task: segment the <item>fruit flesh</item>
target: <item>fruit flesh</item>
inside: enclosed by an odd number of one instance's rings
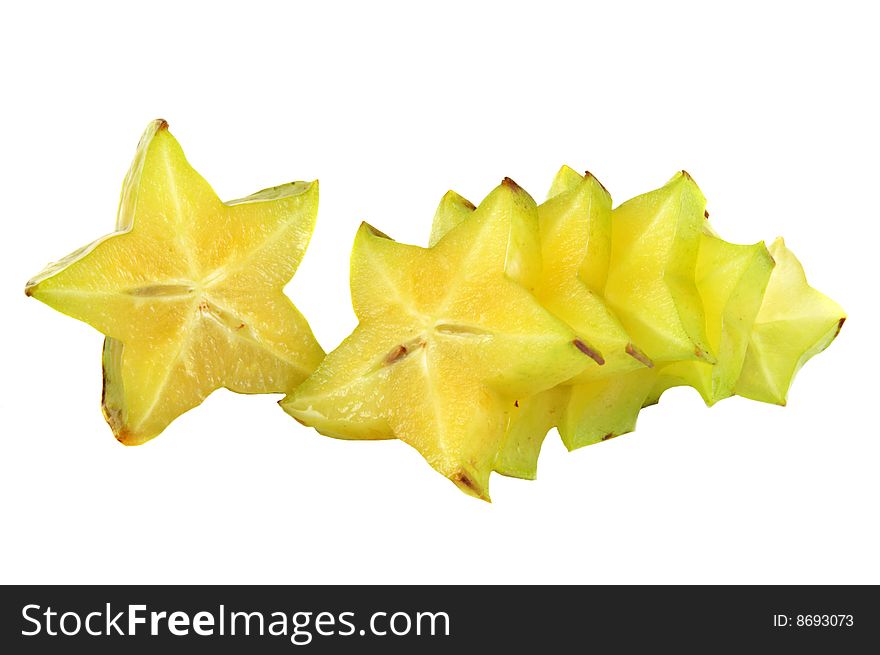
[[[429,246],[433,247],[444,235],[468,217],[476,210],[476,206],[468,200],[453,191],[448,191],[443,197],[435,213],[432,223],[431,234],[429,240]]]
[[[312,372],[324,354],[303,317],[283,293],[283,287],[292,276],[302,258],[314,226],[318,196],[317,183],[297,182],[265,190],[243,200],[222,203],[204,179],[190,166],[164,121],[154,121],[145,132],[122,190],[116,231],[50,266],[27,284],[26,292],[63,313],[86,322],[105,334],[103,411],[116,437],[127,445],[140,444],[158,435],[175,417],[196,406],[216,388],[223,387],[242,393],[288,392]]]
[[[705,327],[705,311],[695,283],[696,266],[705,214],[705,199],[690,176],[683,172],[673,177],[664,187],[626,202],[612,211],[609,222],[592,216],[580,228],[595,249],[588,248],[580,264],[579,279],[590,281],[629,337],[626,350],[629,361],[642,364],[628,368],[608,367],[606,375],[574,380],[557,422],[559,433],[567,448],[572,449],[596,443],[633,430],[639,412],[657,381],[659,366],[681,360],[714,363],[715,359]],[[563,167],[550,192],[558,197],[578,184],[576,173]],[[545,261],[552,258],[554,250],[552,246],[544,248]]]
[[[537,478],[537,464],[543,442],[548,432],[558,424],[562,410],[566,405],[571,387],[563,384],[531,396],[526,399],[508,402],[505,426],[505,435],[495,463],[495,471],[505,476],[531,480]]]
[[[589,388],[603,387],[595,382],[651,366],[651,360],[636,346],[594,288],[600,289],[606,279],[611,250],[611,199],[606,189],[590,174],[581,175],[564,165],[555,178],[548,200],[538,208],[542,263],[541,276],[529,286],[540,303],[584,337],[584,345],[602,365],[588,367],[564,385],[590,383]],[[570,447],[584,431],[583,421],[575,422],[566,410],[572,396],[566,388],[517,399],[516,407],[508,411],[507,433],[496,463],[496,472],[517,477],[535,478],[541,444],[549,429],[558,425],[565,441]],[[438,208],[432,228],[432,239],[468,218],[473,205],[453,192],[448,192]],[[619,386],[613,384],[606,387],[606,394]],[[632,422],[627,414],[625,423]]]
[[[428,249],[398,244],[364,224],[352,252],[352,301],[361,324],[315,371],[323,355],[304,319],[281,291],[301,260],[313,228],[317,205],[317,183],[294,182],[223,204],[187,162],[163,120],[148,127],[122,189],[116,231],[52,264],[27,284],[26,293],[105,332],[103,411],[117,438],[125,444],[144,443],[220,385],[241,393],[289,391],[314,372],[282,405],[292,416],[326,434],[345,439],[402,439],[420,451],[431,465],[468,493],[487,500],[490,472],[534,479],[543,438],[554,425],[570,450],[632,431],[640,408],[657,400],[666,388],[684,384],[695,387],[709,405],[733,394],[782,405],[799,367],[835,339],[846,317],[841,307],[808,285],[800,263],[782,242],[744,246],[724,242],[704,219],[705,199],[684,171],[663,187],[612,209],[610,196],[594,177],[563,167],[556,176],[548,200],[539,207],[508,178],[478,207],[450,191],[436,212]]]
[[[570,310],[585,304],[565,300],[567,274],[578,251],[587,253],[580,262],[579,281],[592,280],[592,289],[608,281],[610,295],[617,293],[626,328],[647,338],[660,365],[653,369],[638,367],[629,372],[607,365],[598,376],[589,368],[567,384],[566,392],[548,391],[531,398],[519,399],[516,409],[509,410],[508,433],[498,459],[497,471],[520,477],[534,477],[542,436],[556,424],[566,446],[571,449],[597,442],[633,430],[640,407],[654,403],[666,388],[685,384],[695,387],[710,405],[733,394],[736,389],[780,403],[794,370],[832,339],[842,313],[836,305],[818,302],[814,333],[792,349],[764,344],[763,340],[780,341],[785,322],[769,327],[753,326],[775,264],[763,242],[746,247],[722,241],[707,222],[703,196],[687,173],[676,175],[665,187],[625,203],[614,212],[619,222],[606,221],[571,197],[591,176],[581,176],[564,166],[554,181],[549,200],[540,207],[543,273],[533,290],[543,305],[574,326]],[[437,211],[432,236],[467,218],[471,204],[451,192]],[[761,363],[779,361],[782,382],[753,365],[744,368],[750,339],[752,352],[772,349],[774,354],[751,358]],[[591,342],[602,341],[580,326]],[[648,322],[654,335],[641,329]],[[579,214],[589,218],[571,220]]]
[[[634,430],[639,412],[646,397],[656,382],[657,371],[648,367],[599,380],[573,385],[558,428],[563,442],[569,451],[611,439]]]
[[[588,380],[642,367],[646,359],[599,296],[583,279],[586,274],[595,283],[601,283],[607,273],[607,259],[610,254],[610,236],[611,203],[609,194],[591,174],[581,176],[567,166],[558,173],[549,199],[538,207],[538,222],[540,233],[540,274],[524,276],[509,260],[504,267],[507,275],[534,293],[541,305],[572,327],[578,333],[598,364],[584,369],[575,380]],[[432,228],[432,242],[469,217],[474,205],[451,190],[444,197],[437,210]],[[513,241],[507,258],[514,261],[523,259],[517,242]],[[538,257],[530,253],[527,258],[534,262]],[[641,361],[633,357],[634,352],[643,357]]]
[[[846,319],[846,314],[838,304],[809,285],[802,266],[792,251],[787,248],[782,238],[778,238],[770,247],[770,253],[776,262],[752,330],[741,374],[735,386],[736,394],[750,399],[782,405],[786,404],[788,392],[795,375],[810,358],[822,351],[836,338]]]
[[[655,363],[694,360],[715,363],[714,354],[708,344],[702,304],[695,282],[695,271],[705,212],[705,199],[689,174],[681,171],[663,187],[632,199],[614,209],[612,219],[612,250],[604,296],[632,337]]]
[[[610,209],[611,194],[588,172],[582,175],[564,164],[554,178],[547,200],[538,210],[544,209],[547,243],[542,245],[550,256],[552,250],[567,251],[566,263],[558,268],[578,267],[578,276],[594,293],[603,295],[610,261],[612,231]],[[591,205],[585,213],[582,206],[578,215],[578,206],[565,200],[573,194],[581,194],[586,188],[590,193]],[[565,226],[573,243],[560,242],[554,247],[549,244],[556,225]],[[574,212],[575,216],[567,220],[554,216],[555,204],[565,207],[564,212]],[[596,210],[591,206],[595,200]],[[557,239],[562,235],[556,234]]]
[[[558,181],[554,187],[561,190],[539,207],[543,266],[541,280],[534,291],[541,304],[586,337],[587,341],[603,358],[603,366],[589,367],[570,382],[575,383],[610,376],[644,367],[648,358],[635,343],[601,296],[601,285],[607,276],[611,250],[611,196],[592,174],[573,177],[564,169],[557,177],[569,177],[567,186]]]
[[[600,442],[633,431],[640,409],[644,406],[657,382],[659,370],[668,364],[683,361],[701,361],[711,365],[716,361],[706,330],[704,306],[694,281],[705,214],[705,199],[691,177],[682,170],[661,188],[629,200],[613,210],[611,243],[604,297],[627,331],[650,359],[651,367],[628,372],[573,389],[558,428],[564,443],[569,450]]]
[[[698,361],[675,362],[662,368],[649,403],[655,402],[664,391],[673,386],[686,385],[697,389],[708,406],[733,395],[745,358],[751,330],[761,304],[774,264],[773,259],[763,242],[748,246],[729,243],[712,234],[704,233],[701,240],[696,272],[696,284],[705,309],[707,338],[710,346],[717,355],[717,362],[713,365]]]
[[[540,306],[524,288],[504,274],[511,265],[510,244],[517,241],[532,258],[537,252],[537,214],[533,199],[511,181],[507,180],[488,196],[468,220],[460,222],[428,248],[399,244],[364,224],[359,231],[352,251],[351,274],[352,302],[360,323],[352,335],[327,357],[313,376],[282,401],[282,407],[295,418],[328,434],[347,438],[396,437],[417,449],[434,468],[468,494],[488,500],[488,481],[504,436],[507,403],[555,386],[593,362],[575,345],[579,335]],[[516,253],[519,279],[526,279],[535,262]]]

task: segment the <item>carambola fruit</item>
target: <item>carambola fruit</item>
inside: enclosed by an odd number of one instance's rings
[[[506,180],[487,197],[468,219],[451,228],[428,249],[396,242],[364,223],[358,231],[351,256],[351,294],[359,325],[323,362],[311,377],[280,403],[294,418],[330,436],[353,439],[399,438],[418,450],[432,466],[467,493],[488,500],[488,480],[505,434],[507,406],[572,377],[589,365],[596,366],[580,335],[545,309],[525,287],[504,273],[513,268],[522,281],[540,268],[537,209],[531,197],[511,180]]]
[[[27,283],[26,293],[62,312],[86,322],[105,334],[103,412],[118,441],[138,445],[158,435],[173,419],[202,402],[207,395],[221,386],[240,393],[289,392],[313,371],[324,355],[304,318],[283,292],[304,254],[314,226],[318,200],[318,182],[296,182],[270,188],[240,200],[222,203],[204,179],[190,166],[164,120],[148,126],[123,186],[115,231],[51,265]]]

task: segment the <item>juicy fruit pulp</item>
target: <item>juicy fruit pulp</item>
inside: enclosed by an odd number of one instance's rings
[[[355,439],[396,437],[416,448],[433,467],[471,495],[488,500],[488,480],[505,434],[507,406],[512,406],[518,396],[526,397],[550,388],[597,363],[583,352],[588,349],[577,333],[538,304],[533,295],[504,272],[513,269],[521,283],[540,270],[537,211],[534,201],[511,180],[504,180],[467,219],[448,230],[429,248],[400,244],[364,224],[358,232],[351,255],[351,299],[360,324],[345,341],[325,359],[314,375],[282,402],[282,407],[298,420],[330,436]]]
[[[125,444],[140,444],[156,436],[176,417],[199,404],[212,391],[222,386],[240,393],[288,392],[308,376],[324,356],[306,321],[282,291],[301,261],[313,229],[318,203],[318,183],[297,182],[267,189],[244,199],[222,203],[204,179],[188,164],[177,141],[171,136],[164,121],[154,121],[146,130],[123,186],[116,231],[50,266],[27,284],[26,292],[65,314],[86,322],[105,334],[103,411],[116,437]]]

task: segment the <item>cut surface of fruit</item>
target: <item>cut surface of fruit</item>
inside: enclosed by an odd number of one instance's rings
[[[787,248],[782,238],[778,238],[770,248],[770,253],[776,262],[752,331],[741,374],[735,388],[736,394],[751,399],[785,406],[789,389],[796,374],[809,359],[825,349],[838,335],[846,319],[846,314],[838,304],[809,285],[802,266],[792,251]]]
[[[215,389],[223,387],[242,393],[285,393],[312,373],[324,354],[303,317],[283,292],[304,254],[314,226],[318,200],[317,182],[296,182],[268,189],[240,200],[222,203],[204,179],[190,166],[164,120],[151,123],[141,141],[122,190],[116,231],[50,265],[26,285],[26,293],[66,314],[86,322],[105,334],[103,411],[117,439],[128,445],[143,443],[159,434],[173,419],[202,402]]]
[[[752,245],[740,245],[729,243],[716,236],[707,233],[702,235],[696,271],[696,284],[705,310],[707,338],[710,346],[716,354],[717,362],[713,365],[700,361],[686,361],[667,364],[659,373],[657,385],[652,392],[650,403],[656,402],[664,390],[675,386],[686,385],[697,389],[708,406],[733,395],[736,383],[742,369],[753,325],[761,304],[774,264],[773,259],[763,242]]]
[[[708,343],[702,302],[695,281],[695,272],[705,213],[705,198],[691,177],[686,172],[679,172],[663,187],[625,202],[614,210],[612,216],[612,249],[605,291],[605,299],[632,338],[655,363],[697,360],[715,363],[715,356]]]
[[[351,298],[360,325],[337,349],[330,353],[315,373],[280,404],[290,415],[324,433],[345,438],[398,438],[417,449],[432,466],[467,493],[488,500],[488,481],[504,437],[507,418],[505,406],[518,396],[530,396],[570,378],[592,362],[578,346],[579,335],[540,306],[533,296],[504,272],[513,268],[519,279],[528,279],[539,259],[536,205],[526,192],[506,178],[467,219],[459,222],[428,248],[397,243],[364,223],[357,234],[351,257]]]

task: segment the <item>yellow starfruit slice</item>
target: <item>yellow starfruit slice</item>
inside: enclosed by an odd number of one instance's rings
[[[53,264],[27,283],[25,292],[61,312],[88,323],[105,334],[103,412],[117,439],[127,445],[140,444],[160,434],[176,417],[201,403],[213,390],[222,387],[241,393],[281,393],[290,391],[314,370],[324,355],[306,321],[283,292],[305,253],[315,222],[318,199],[318,182],[296,182],[265,190],[241,200],[222,203],[208,184],[188,163],[165,121],[157,120],[147,128],[123,187],[115,231]]]
[[[467,219],[448,231],[429,248],[400,244],[365,224],[356,235],[351,264],[352,303],[360,324],[346,340],[324,360],[316,372],[280,404],[292,417],[329,435],[347,438],[396,437],[417,449],[434,468],[470,495],[489,500],[488,483],[506,430],[505,404],[555,386],[596,362],[585,356],[580,336],[540,306],[533,296],[504,272],[514,267],[524,279],[540,264],[537,231],[537,208],[529,195],[510,180],[504,180]],[[508,260],[516,252],[517,262]]]
[[[769,249],[776,264],[771,274],[762,303],[750,335],[749,344],[740,376],[735,388],[736,395],[764,402],[785,405],[789,389],[796,374],[808,360],[826,348],[838,335],[846,319],[846,314],[838,304],[809,285],[802,266],[792,251],[787,248],[782,238],[778,238]]]

